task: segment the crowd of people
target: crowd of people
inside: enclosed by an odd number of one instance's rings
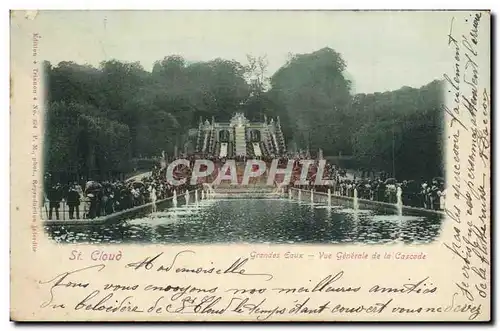
[[[401,197],[403,205],[408,206],[436,210],[444,210],[446,193],[444,179],[439,176],[428,180],[423,179],[415,180],[399,180],[395,178],[390,178],[388,173],[382,172],[367,171],[362,168],[358,173],[362,175],[357,178],[355,174],[348,175],[348,170],[326,162],[323,174],[323,178],[332,180],[334,184],[329,186],[324,186],[315,185],[316,177],[319,167],[319,163],[317,159],[314,164],[310,165],[305,185],[292,185],[298,188],[327,192],[328,188],[334,194],[349,197],[353,197],[356,188],[358,198],[375,201],[393,203],[397,203],[397,190],[400,186],[402,193]],[[301,160],[308,159],[304,154],[289,154],[278,158],[278,168],[286,168],[291,159],[293,163],[291,183],[299,181],[302,170]],[[216,170],[208,180],[212,180],[217,176],[217,172],[228,159],[215,156],[205,155],[203,157],[214,162]],[[266,163],[268,169],[275,158],[264,155],[258,158]],[[185,156],[180,156],[190,160],[190,168],[192,169],[197,158],[203,158],[195,155]],[[238,163],[246,164],[247,158],[239,156],[233,159]],[[275,182],[276,186],[283,179],[284,175],[278,175]],[[238,179],[240,182],[242,173],[238,172]],[[267,176],[267,172],[263,176]]]
[[[388,174],[384,172],[359,171],[362,174],[358,179],[354,173],[349,178],[347,170],[328,163],[326,165],[322,175],[324,179],[328,179],[332,181],[333,185],[316,185],[316,177],[319,166],[318,160],[316,163],[310,166],[305,185],[294,185],[295,187],[309,190],[312,189],[322,192],[326,192],[330,188],[330,193],[353,198],[356,190],[358,199],[362,199],[390,203],[396,203],[398,187],[401,189],[401,196],[402,204],[406,206],[436,210],[444,210],[446,193],[444,179],[440,177],[436,177],[429,180],[422,179],[418,180],[398,180],[395,178],[389,178]],[[293,183],[300,178],[301,170],[300,161],[302,157],[295,157],[294,168],[292,182]],[[285,158],[280,164],[286,164],[288,159]]]
[[[84,183],[70,182],[64,185],[57,181],[52,180],[51,175],[47,174],[45,178],[44,201],[44,212],[47,219],[52,220],[66,219],[66,212],[69,219],[91,219],[111,214],[120,211],[171,197],[175,189],[178,193],[197,188],[188,184],[189,182],[175,187],[167,182],[165,174],[159,167],[155,167],[152,171],[151,175],[135,180],[122,181],[118,180],[109,180],[101,181],[89,180]]]
[[[319,162],[310,165],[305,185],[292,185],[298,188],[313,189],[326,192],[329,188],[333,194],[349,197],[353,197],[356,188],[358,198],[375,201],[393,203],[397,203],[397,190],[399,186],[402,192],[401,197],[403,205],[408,206],[436,210],[444,210],[446,193],[444,179],[437,177],[427,180],[422,178],[418,180],[399,180],[395,178],[390,178],[388,173],[382,172],[367,171],[363,169],[357,172],[362,175],[358,177],[354,174],[349,175],[347,170],[327,162],[324,169],[323,178],[332,180],[334,185],[324,186],[315,185],[316,177],[319,167]],[[293,160],[293,169],[291,183],[294,183],[300,179],[302,168],[301,161],[308,158],[304,155],[297,154],[293,155],[289,154],[278,158],[278,168],[286,168],[289,161]],[[215,156],[204,156],[215,164],[216,170],[226,162],[226,158],[219,158]],[[263,155],[260,159],[265,162],[268,168],[275,158]],[[247,157],[236,157],[234,161],[245,164]],[[191,169],[198,156],[187,156],[191,160],[190,165]],[[283,179],[283,175],[278,175],[276,179],[276,186]],[[215,171],[213,177],[217,176]],[[262,176],[267,176],[267,173]]]
[[[227,159],[208,155],[180,155],[179,158],[190,160],[190,166],[180,165],[175,168],[173,174],[176,179],[186,179],[184,184],[175,186],[168,182],[166,174],[166,167],[155,166],[150,175],[134,180],[112,180],[98,181],[90,180],[84,183],[71,182],[64,185],[52,179],[49,173],[45,178],[45,211],[47,219],[60,219],[60,209],[63,208],[63,216],[67,209],[69,219],[87,218],[91,219],[171,197],[176,189],[178,194],[201,186],[203,182],[213,183],[218,174],[218,170],[226,163]],[[299,180],[302,173],[301,160],[307,158],[301,155],[286,155],[278,159],[278,168],[286,168],[290,160],[294,161],[291,182],[293,186],[307,190],[312,189],[325,192],[329,190],[334,194],[353,198],[356,189],[358,199],[363,199],[391,203],[396,203],[398,186],[402,192],[401,196],[403,205],[436,210],[443,210],[446,197],[444,179],[436,177],[431,180],[397,180],[384,173],[370,173],[370,176],[363,176],[356,178],[345,169],[326,163],[322,176],[326,179],[332,180],[333,184],[328,186],[315,184],[319,166],[318,160],[309,167],[305,183],[295,184]],[[190,184],[191,174],[196,160],[202,158],[213,162],[216,170],[209,176],[202,178],[194,185]],[[266,156],[259,157],[269,167],[274,158]],[[242,164],[246,163],[246,157],[236,157],[235,162]],[[274,182],[278,186],[281,180],[279,174]],[[238,173],[238,181],[240,181],[242,173]]]
[[[401,196],[402,204],[406,206],[436,210],[444,210],[446,194],[444,184],[440,179],[435,178],[430,181],[420,180],[421,181],[409,180],[405,180],[398,182],[392,179],[383,180],[382,178],[378,177],[374,179],[361,179],[357,180],[351,179],[342,179],[332,186],[322,186],[316,187],[316,190],[323,191],[331,190],[332,194],[336,194],[348,197],[354,197],[354,190],[356,189],[358,198],[368,200],[390,203],[397,203],[397,190],[399,186],[402,192]]]

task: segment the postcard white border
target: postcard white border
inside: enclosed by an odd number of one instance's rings
[[[193,1],[182,1],[182,7],[172,5],[165,7],[164,1],[154,1],[144,0],[138,3],[131,0],[119,0],[102,2],[102,0],[84,1],[66,1],[58,0],[44,1],[22,0],[20,1],[8,1],[2,2],[2,7],[5,6],[5,10],[14,8],[19,9],[23,8],[56,9],[130,9],[134,8],[179,9],[206,9],[207,3],[201,0]],[[446,9],[491,9],[498,13],[499,1],[486,1],[482,0],[470,1],[457,0],[452,2],[435,0],[405,1],[386,1],[380,0],[375,2],[370,0],[360,1],[346,0],[334,2],[336,9],[364,8],[369,9]],[[0,129],[1,153],[0,172],[3,176],[4,182],[7,182],[10,167],[9,162],[10,143],[9,134],[9,113],[5,110],[9,109],[8,77],[9,69],[9,54],[8,49],[4,47],[3,59],[1,68],[4,78],[0,95],[4,111],[0,112]],[[224,0],[226,1],[211,1],[209,7],[213,9],[247,9],[251,8],[268,9],[324,9],[327,2],[311,0],[306,2],[294,0],[284,2],[264,0],[244,1],[237,2]],[[1,185],[0,190],[0,202],[4,229],[0,233],[0,239],[4,246],[3,253],[1,259],[3,270],[9,270],[9,258],[8,254],[9,236],[8,224],[10,219],[9,210],[9,185]],[[15,328],[12,323],[6,322],[9,318],[9,295],[2,295],[1,306],[3,326],[7,329]],[[4,46],[8,44],[9,36],[9,21],[5,11],[1,17],[2,27],[1,40]],[[9,274],[5,271],[2,275],[2,280],[5,287],[2,294],[8,294]],[[81,326],[82,329],[98,329],[104,326],[92,325]],[[432,325],[421,325],[420,327],[430,330],[439,327]],[[386,329],[388,325],[372,326],[381,329]],[[72,326],[57,326],[63,330]],[[495,226],[494,239],[498,231],[498,226]],[[493,95],[498,95],[498,87],[496,87]],[[498,245],[496,245],[495,256],[498,252]],[[497,203],[500,197],[496,197],[494,203]],[[498,115],[494,124],[497,125]],[[301,327],[309,328],[308,324]],[[136,326],[140,329],[145,326]],[[394,325],[399,328],[403,326]],[[491,169],[494,174],[495,169]],[[448,327],[457,327],[452,325]]]

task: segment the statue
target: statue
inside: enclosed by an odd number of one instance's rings
[[[236,113],[232,118],[230,122],[232,127],[233,126],[241,127],[244,126],[248,122],[243,113]]]

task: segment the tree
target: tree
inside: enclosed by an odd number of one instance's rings
[[[251,120],[262,121],[264,116],[279,116],[287,144],[316,151],[321,147],[326,155],[352,155],[359,166],[392,172],[395,168],[398,178],[430,177],[443,175],[442,162],[443,145],[442,82],[436,81],[417,89],[408,87],[389,92],[350,95],[351,83],[345,76],[346,63],[340,54],[327,47],[309,54],[290,54],[287,62],[271,77],[267,78],[267,57],[247,56],[247,64],[225,59],[190,63],[178,55],[167,56],[155,63],[152,72],[146,72],[139,63],[129,63],[112,60],[102,62],[98,68],[69,62],[60,62],[56,66],[44,61],[47,108],[46,123],[45,166],[47,170],[60,173],[108,176],[115,171],[125,172],[130,166],[130,159],[137,156],[156,157],[163,150],[172,155],[175,145],[182,148],[190,138],[188,132],[189,128],[196,128],[200,117],[227,122],[236,111],[244,111]]]
[[[47,84],[46,94],[48,103],[47,118],[46,170],[70,173],[98,174],[102,177],[116,170],[124,171],[130,158],[140,156],[158,156],[162,150],[172,153],[175,145],[183,146],[187,137],[188,128],[197,126],[200,115],[206,118],[215,117],[220,120],[228,120],[235,111],[239,111],[250,92],[250,87],[244,79],[245,69],[239,62],[220,59],[189,64],[181,56],[171,55],[156,63],[151,73],[146,72],[138,62],[129,63],[113,60],[101,62],[99,68],[64,61],[53,67],[49,62],[44,63],[45,77]]]
[[[253,121],[264,121],[264,115],[275,117],[276,115],[275,103],[269,93],[267,93],[270,85],[270,80],[267,76],[268,61],[266,56],[255,57],[251,55],[247,55],[247,59],[248,63],[245,67],[245,78],[250,87],[250,91],[249,96],[245,103],[244,110],[247,118]]]
[[[301,54],[293,55],[290,60],[271,77],[271,88],[270,92],[276,103],[280,105],[278,113],[282,119],[283,126],[288,128],[285,132],[286,138],[294,141],[303,148],[308,147],[312,149],[323,148],[326,153],[335,154],[349,149],[349,140],[345,134],[342,121],[350,103],[350,82],[343,75],[346,65],[340,54],[329,48],[324,48],[310,54]]]
[[[434,81],[418,89],[406,87],[390,92],[370,94],[369,95],[361,94],[354,96],[351,113],[355,115],[357,126],[350,126],[354,133],[353,137],[354,155],[360,164],[366,167],[383,170],[391,173],[395,172],[398,178],[414,179],[427,178],[443,175],[443,144],[444,138],[443,115],[440,109],[442,102],[442,81]]]

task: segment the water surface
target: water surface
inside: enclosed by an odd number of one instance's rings
[[[278,199],[226,199],[204,200],[199,203],[175,207],[139,218],[127,220],[118,224],[87,226],[47,226],[48,235],[57,242],[80,243],[201,243],[305,243],[326,244],[347,243],[372,244],[395,243],[422,244],[431,242],[438,236],[441,228],[441,217],[415,216],[400,216],[368,210],[353,210],[338,206],[328,207],[324,205],[301,202]]]

